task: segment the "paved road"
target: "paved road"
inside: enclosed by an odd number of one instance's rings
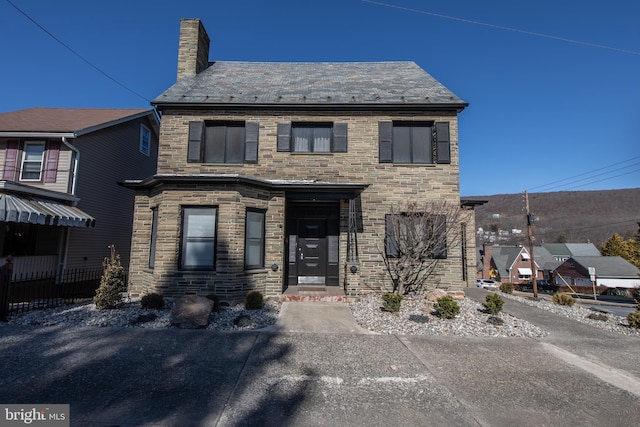
[[[0,347],[3,353],[0,368],[0,403],[70,403],[72,426],[381,426],[636,426],[640,409],[640,339],[601,331],[510,300],[505,302],[505,311],[525,318],[552,331],[545,339],[388,336],[358,333],[288,332],[287,328],[245,333],[214,333],[210,331],[91,328],[77,329],[0,325]],[[345,325],[344,311],[332,308],[324,321]],[[484,300],[484,290],[469,289],[468,296]]]

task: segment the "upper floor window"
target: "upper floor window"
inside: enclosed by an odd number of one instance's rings
[[[144,125],[142,123],[140,127],[140,132],[139,151],[144,154],[148,156],[150,155],[151,135],[150,129]]]
[[[347,123],[335,123],[283,122],[278,124],[277,135],[277,149],[282,152],[317,153],[347,152]]]
[[[189,123],[188,162],[241,164],[246,163],[257,163],[258,147],[258,134],[259,124],[255,122],[211,122],[195,121]]]
[[[450,151],[449,122],[441,122],[435,123],[430,122],[408,121],[380,121],[379,126],[379,163],[409,164],[419,164],[450,163]]]
[[[45,142],[25,142],[23,151],[23,155],[21,169],[20,180],[25,181],[40,181],[41,179],[45,148]]]

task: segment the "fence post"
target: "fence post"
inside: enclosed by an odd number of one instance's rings
[[[9,288],[11,284],[11,275],[4,273],[0,273],[0,321],[4,322],[8,321],[8,316],[10,303],[9,296]]]

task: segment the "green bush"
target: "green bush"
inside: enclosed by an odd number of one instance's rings
[[[500,286],[500,291],[504,293],[511,294],[513,293],[514,287],[512,283],[502,283]]]
[[[401,303],[403,296],[399,294],[395,294],[390,292],[388,292],[382,295],[383,305],[384,310],[391,312],[399,312],[401,307]]]
[[[452,319],[460,313],[460,308],[457,302],[447,295],[438,299],[436,303],[434,304],[434,308],[438,316],[445,319]]]
[[[627,319],[628,322],[631,327],[638,329],[640,329],[640,311],[638,311],[628,314]]]
[[[214,294],[209,294],[205,297],[208,299],[213,301],[213,306],[212,311],[216,312],[220,311],[220,297]]]
[[[633,288],[629,291],[630,295],[635,301],[638,305],[639,311],[640,309],[640,287],[635,287],[637,288]]]
[[[497,315],[502,309],[504,301],[499,295],[495,294],[490,294],[486,296],[486,301],[483,305],[487,313],[493,315]]]
[[[115,252],[115,248],[112,244],[109,248],[111,252],[110,257],[105,257],[103,264],[104,270],[99,286],[93,299],[94,303],[99,310],[120,308],[123,303],[122,293],[124,289],[124,269],[120,262],[120,256]]]
[[[569,306],[570,307],[575,303],[575,299],[570,295],[565,293],[557,293],[552,296],[552,302],[557,305]]]
[[[160,309],[164,308],[164,299],[162,295],[157,293],[151,293],[144,295],[141,299],[141,307],[144,309]]]
[[[248,310],[257,310],[263,308],[263,295],[258,291],[251,291],[244,297],[244,307]]]

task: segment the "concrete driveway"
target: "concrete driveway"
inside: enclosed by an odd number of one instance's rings
[[[636,426],[640,409],[640,339],[606,332],[512,301],[505,302],[505,310],[553,331],[545,339],[400,336],[364,334],[349,329],[290,332],[292,328],[281,326],[258,332],[231,333],[170,329],[165,330],[40,327],[0,325],[1,366],[0,402],[4,404],[57,403],[71,405],[71,425],[87,426],[467,426]],[[330,318],[340,317],[338,306]]]

